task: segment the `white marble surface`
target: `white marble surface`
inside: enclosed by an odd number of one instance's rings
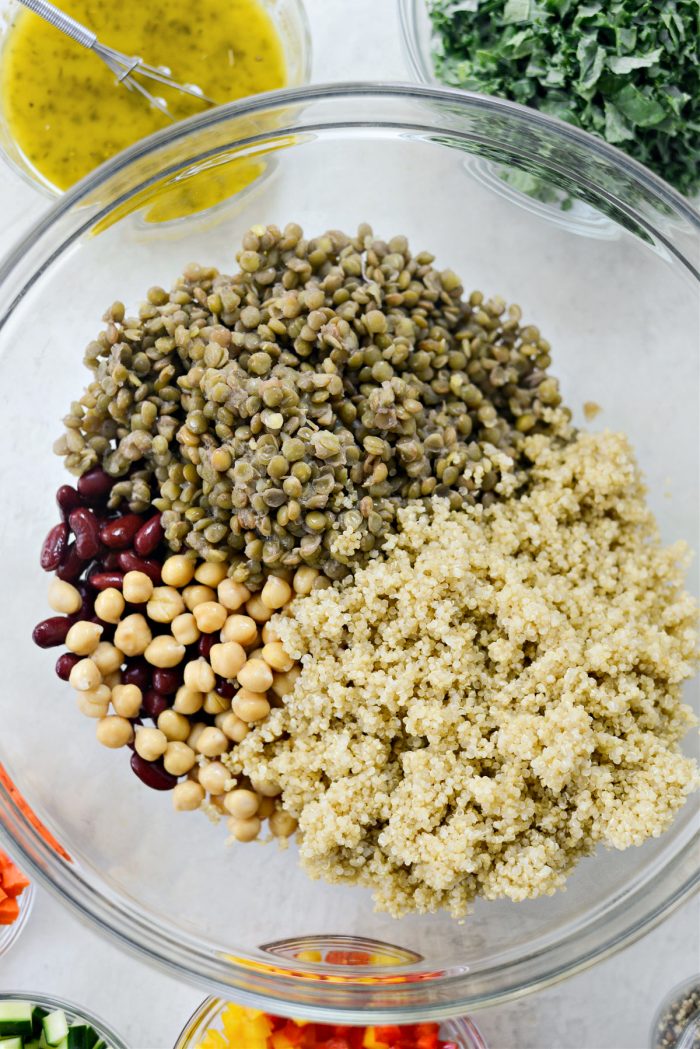
[[[649,1029],[658,1000],[672,987],[700,966],[698,900],[687,904],[638,943],[580,975],[536,995],[480,1013],[476,1019],[492,1049],[646,1049]],[[0,989],[32,989],[62,995],[83,1003],[109,1021],[135,1049],[169,1049],[190,1014],[204,997],[204,991],[183,984],[143,964],[81,924],[45,891],[39,891],[31,921],[13,951],[0,961]],[[314,39],[314,81],[361,79],[401,80],[406,78],[394,0],[306,0]],[[46,207],[46,201],[3,170],[0,174],[0,252],[4,252],[24,227]]]

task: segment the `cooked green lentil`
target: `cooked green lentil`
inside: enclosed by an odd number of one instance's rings
[[[174,551],[189,547],[211,561],[231,561],[230,573],[255,590],[269,573],[290,570],[302,563],[317,566],[330,578],[340,578],[380,546],[405,501],[443,496],[454,510],[509,494],[522,480],[523,434],[553,431],[553,411],[561,401],[556,380],[547,375],[551,348],[534,325],[522,326],[520,308],[475,292],[466,297],[454,271],[435,269],[430,252],[411,253],[403,235],[382,242],[363,224],[354,238],[335,230],[307,240],[297,224],[252,228],[243,238],[238,273],[230,277],[197,265],[189,266],[170,292],[152,287],[137,317],[127,317],[120,302],[106,313],[107,326],[87,348],[85,362],[95,376],[80,400],[72,405],[56,448],[76,475],[99,463],[118,480],[112,491],[112,505],[127,503],[137,513],[152,505],[162,512],[167,542]]]

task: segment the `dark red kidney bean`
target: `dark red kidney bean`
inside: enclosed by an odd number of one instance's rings
[[[62,516],[66,520],[73,509],[83,505],[83,501],[75,488],[69,485],[62,485],[57,491],[56,496],[56,500]]]
[[[75,535],[76,552],[84,560],[90,560],[96,556],[100,549],[100,534],[98,522],[92,510],[84,507],[78,507],[69,514],[69,524]]]
[[[62,561],[56,570],[56,576],[63,581],[74,582],[81,574],[85,566],[83,560],[78,556],[75,543],[71,543],[65,550]]]
[[[123,573],[118,571],[106,571],[102,572],[95,572],[88,576],[88,582],[91,587],[98,590],[103,590],[112,587],[121,590],[123,586]]]
[[[79,494],[90,504],[103,502],[111,490],[115,482],[101,467],[95,467],[82,475],[77,482],[77,489]]]
[[[57,676],[62,680],[68,681],[72,670],[76,663],[80,661],[82,657],[72,653],[67,652],[58,657],[55,668]]]
[[[80,582],[76,586],[82,598],[82,604],[79,613],[81,618],[90,618],[94,613],[94,609],[95,595],[86,582]]]
[[[105,551],[101,557],[100,562],[101,567],[100,570],[111,571],[119,571],[118,552],[115,550]]]
[[[142,705],[142,711],[150,718],[155,721],[164,710],[168,709],[169,705],[166,697],[153,689],[149,689],[144,695]]]
[[[52,616],[37,624],[32,633],[32,638],[35,644],[42,648],[46,648],[55,647],[64,643],[68,632],[72,624],[70,617],[64,616]]]
[[[216,640],[215,636],[211,634],[202,634],[197,643],[197,647],[198,655],[208,660],[211,649]]]
[[[161,524],[161,515],[158,513],[149,519],[139,530],[134,540],[134,548],[137,554],[141,556],[146,556],[154,552],[164,537],[164,531]]]
[[[67,523],[61,523],[54,526],[48,533],[42,546],[40,557],[40,566],[46,571],[53,571],[58,567],[67,548],[69,535]]]
[[[132,770],[141,781],[150,788],[163,791],[173,789],[177,783],[177,778],[166,771],[161,762],[147,762],[141,756],[134,752],[131,757],[130,762]]]
[[[176,669],[164,669],[158,668],[153,671],[152,678],[152,682],[154,690],[164,695],[170,695],[176,692],[182,682],[182,672]]]
[[[232,699],[237,690],[236,686],[231,682],[221,678],[217,677],[217,682],[215,687],[215,691],[224,698],[228,699]]]
[[[123,572],[134,571],[139,571],[145,573],[155,583],[160,583],[161,579],[161,567],[160,563],[152,559],[146,559],[138,557],[133,551],[128,550],[120,553],[118,559],[119,565]]]
[[[143,725],[142,719],[137,717],[129,719],[130,722],[134,730],[139,726]],[[128,748],[133,752],[135,749],[135,730],[134,732],[134,737],[131,742],[127,744]]]
[[[149,687],[151,682],[151,667],[144,659],[137,657],[126,661],[126,669],[122,673],[122,683],[127,684],[134,684],[145,693]]]
[[[101,541],[111,549],[123,549],[131,546],[143,523],[143,518],[135,514],[127,514],[108,522],[102,526],[100,533]]]

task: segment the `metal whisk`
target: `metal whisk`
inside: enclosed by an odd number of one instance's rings
[[[94,51],[115,75],[118,82],[124,84],[128,89],[137,91],[153,106],[171,120],[175,120],[164,100],[151,94],[136,77],[141,76],[193,97],[208,105],[216,104],[203,93],[199,86],[191,84],[181,84],[173,80],[167,67],[154,67],[133,56],[128,56],[123,53],[101,43],[93,32],[46,0],[19,0],[22,4],[83,46]]]

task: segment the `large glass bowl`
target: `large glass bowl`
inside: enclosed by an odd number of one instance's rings
[[[472,286],[517,301],[553,344],[554,367],[577,422],[585,424],[583,406],[594,401],[603,409],[592,425],[627,430],[636,448],[665,539],[698,542],[698,251],[700,219],[673,190],[618,152],[576,130],[500,100],[408,86],[339,85],[281,92],[221,108],[144,141],[105,166],[64,196],[0,265],[0,359],[3,510],[0,525],[3,555],[2,702],[0,817],[16,858],[74,908],[119,941],[215,993],[274,1012],[352,1022],[453,1016],[543,985],[587,965],[641,934],[688,895],[698,876],[691,801],[665,836],[625,853],[603,851],[580,864],[565,893],[519,904],[480,901],[463,924],[444,914],[395,919],[374,912],[368,891],[309,881],[296,865],[295,852],[258,844],[226,849],[225,834],[197,814],[175,814],[167,797],[147,790],[131,773],[124,753],[105,752],[94,740],[94,724],[78,715],[68,688],[53,675],[54,654],[33,648],[30,629],[46,613],[46,577],[38,570],[38,547],[56,517],[52,493],[66,478],[50,449],[66,409],[86,381],[81,354],[115,297],[134,307],[152,284],[168,285],[191,259],[233,268],[235,247],[249,224],[298,220],[310,235],[330,227],[352,230],[365,219],[384,237],[406,233],[415,249],[428,248]],[[530,168],[586,204],[596,221],[577,229],[565,228],[502,197],[473,176],[473,162],[487,155],[517,169]],[[160,223],[156,203],[171,183],[211,177],[220,162],[264,167],[246,189],[211,211]]]

